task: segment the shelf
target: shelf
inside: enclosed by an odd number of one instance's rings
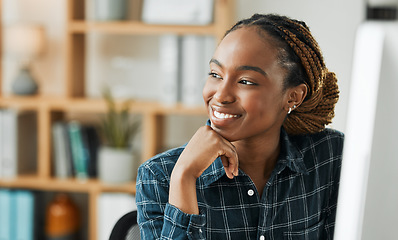
[[[103,22],[99,22],[79,21],[75,20],[69,23],[69,31],[73,33],[82,33],[97,32],[119,34],[128,34],[151,35],[157,35],[170,33],[175,34],[192,34],[207,35],[211,35],[216,33],[216,28],[214,24],[206,25],[159,25],[147,24],[137,21],[125,21]]]
[[[26,97],[18,97],[10,96],[8,97],[0,97],[0,107],[3,108],[16,108],[22,110],[37,110],[39,105],[38,104],[38,100],[39,102],[41,98],[37,97],[30,97],[32,96]]]
[[[63,179],[49,178],[51,179],[40,178],[33,176],[20,176],[14,179],[0,179],[0,187],[9,188],[24,188],[37,190],[52,191],[80,192],[86,193],[91,192],[121,192],[135,194],[135,182],[131,182],[122,184],[113,185],[105,184],[97,179],[80,180],[76,179]]]
[[[70,98],[48,97],[35,96],[31,97],[7,96],[9,97],[0,97],[0,107],[7,108],[16,108],[20,110],[37,110],[41,108],[45,108],[51,111],[73,112],[106,113],[107,107],[105,101],[99,98]],[[173,105],[165,105],[155,101],[144,101],[138,100],[131,103],[131,112],[134,113],[164,115],[174,114],[187,115],[206,115],[206,110],[204,106],[185,106],[181,103]],[[117,105],[121,105],[122,100],[116,100]]]

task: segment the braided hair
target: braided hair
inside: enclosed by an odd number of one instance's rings
[[[331,123],[334,113],[334,109],[339,97],[339,93],[336,75],[328,70],[325,65],[322,54],[317,42],[312,35],[307,25],[303,22],[283,16],[272,14],[263,15],[261,14],[256,14],[251,17],[237,22],[231,29],[226,32],[225,36],[233,31],[243,27],[254,26],[259,30],[260,37],[265,32],[272,37],[273,44],[279,49],[278,60],[282,67],[287,69],[287,75],[283,84],[284,90],[297,86],[303,83],[307,86],[307,95],[302,104],[289,114],[282,125],[289,134],[299,134],[314,133],[322,131],[327,124]]]

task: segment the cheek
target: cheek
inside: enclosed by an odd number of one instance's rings
[[[247,100],[241,105],[244,105],[246,112],[250,112],[252,114],[254,113],[256,117],[260,118],[269,117],[273,115],[279,111],[277,111],[279,104],[280,106],[279,100],[280,102],[280,96],[276,96],[275,94],[265,93],[259,93],[249,97],[243,98]]]
[[[202,94],[203,98],[206,103],[211,99],[215,92],[215,88],[213,83],[212,85],[210,80],[207,80],[203,89]]]
[[[271,104],[268,102],[272,101],[272,98],[268,97],[268,95],[264,93],[260,92],[256,92],[258,93],[252,93],[246,94],[243,96],[241,96],[241,101],[244,106],[247,110],[256,111],[262,110],[267,108],[268,104],[269,106]]]

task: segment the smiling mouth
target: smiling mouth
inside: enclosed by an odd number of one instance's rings
[[[213,113],[216,118],[221,119],[225,119],[238,118],[239,116],[240,115],[227,114],[223,113],[213,110]]]

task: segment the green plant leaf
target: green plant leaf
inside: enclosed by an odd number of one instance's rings
[[[137,132],[139,125],[139,121],[133,121],[130,112],[132,102],[131,98],[123,102],[122,102],[119,109],[117,107],[114,99],[108,87],[103,90],[103,97],[107,105],[108,109],[103,119],[101,124],[102,134],[106,145],[117,148],[128,148],[132,138]]]

